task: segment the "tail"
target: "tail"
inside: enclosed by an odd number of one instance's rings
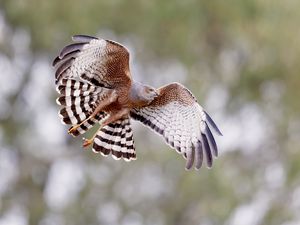
[[[126,161],[135,160],[136,158],[136,154],[134,146],[133,134],[132,131],[129,118],[125,118],[109,124],[103,127],[97,134],[94,140],[93,149],[94,152],[98,153],[100,152],[103,156],[107,156],[111,153],[114,159],[118,160],[122,158]]]

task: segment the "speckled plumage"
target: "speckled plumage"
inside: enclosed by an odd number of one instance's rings
[[[130,117],[141,122],[163,136],[168,144],[187,159],[186,168],[190,169],[194,164],[196,169],[200,169],[205,154],[208,168],[212,166],[213,157],[218,155],[217,145],[208,125],[221,135],[221,133],[213,121],[197,102],[197,100],[189,90],[180,84],[174,83],[156,89],[134,81],[131,76],[129,66],[129,52],[125,47],[116,42],[83,35],[77,35],[73,37],[74,43],[65,47],[55,59],[52,65],[56,67],[55,75],[57,90],[60,95],[56,102],[63,107],[59,113],[62,123],[72,125],[69,131],[74,137],[84,133],[98,123],[100,127],[93,137],[84,141],[84,148],[93,144],[93,151],[106,156],[110,154],[116,159],[124,158],[127,162],[136,158],[132,131],[130,123]]]

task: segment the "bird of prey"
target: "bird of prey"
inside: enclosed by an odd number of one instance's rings
[[[210,126],[217,134],[222,135],[215,123],[199,104],[193,94],[185,87],[178,83],[172,83],[156,89],[133,80],[131,74],[129,64],[129,51],[122,45],[114,41],[102,39],[85,35],[76,35],[72,37],[74,43],[66,46],[53,61],[53,65],[56,69],[55,76],[56,90],[60,95],[57,99],[57,103],[62,107],[59,112],[62,123],[72,126],[67,132],[74,136],[82,135],[96,124],[100,124],[99,128],[89,140],[84,138],[83,147],[92,146],[93,152],[100,153],[105,156],[111,154],[114,159],[123,159],[127,161],[136,159],[136,155],[130,119],[138,120],[162,136],[166,142],[186,159],[186,169],[191,169],[195,164],[195,169],[200,169],[205,155],[207,167],[212,167],[213,155],[217,158],[218,152],[216,143],[211,131]]]

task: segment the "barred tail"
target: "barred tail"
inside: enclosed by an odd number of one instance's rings
[[[100,152],[103,156],[107,156],[111,153],[114,159],[118,160],[122,158],[126,161],[135,160],[136,158],[136,154],[134,146],[133,134],[132,131],[129,118],[124,118],[126,119],[121,119],[102,128],[97,134],[94,140],[93,149],[94,152],[98,153]]]

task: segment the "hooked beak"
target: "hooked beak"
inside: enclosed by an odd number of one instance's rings
[[[155,98],[159,96],[160,95],[160,91],[159,90],[155,90],[155,97],[154,95]]]

